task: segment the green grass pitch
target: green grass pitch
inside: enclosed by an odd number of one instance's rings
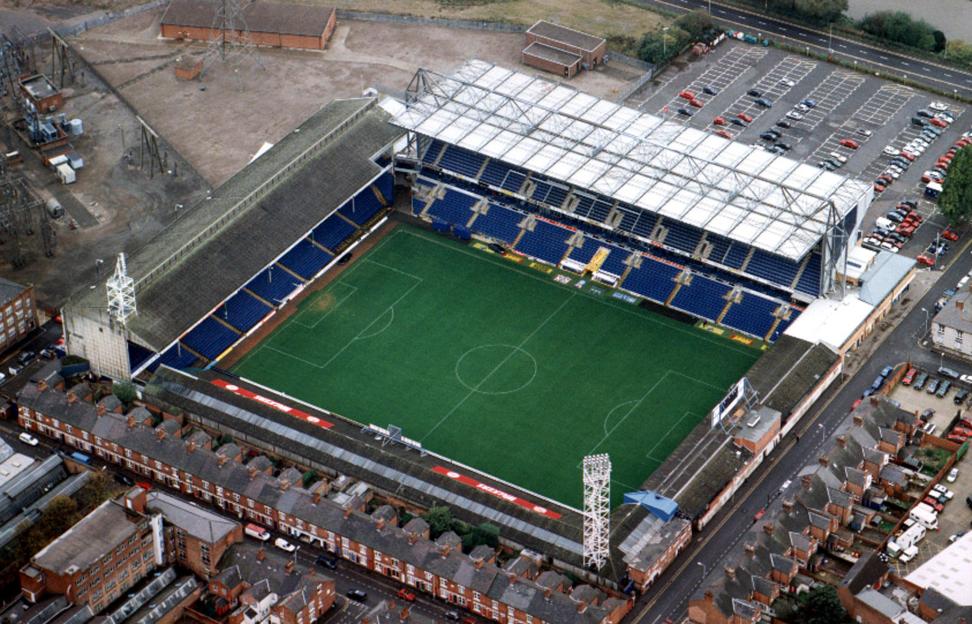
[[[759,351],[615,299],[597,296],[553,281],[553,276],[409,226],[396,229],[329,286],[304,300],[296,313],[259,344],[234,368],[237,374],[365,424],[397,425],[429,449],[570,506],[582,506],[581,459],[589,453],[609,453],[613,464],[612,503],[618,504],[624,492],[637,489],[759,356]]]

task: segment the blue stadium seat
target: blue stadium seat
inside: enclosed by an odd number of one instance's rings
[[[306,239],[303,239],[282,257],[277,262],[305,279],[311,279],[332,260],[334,256],[322,250]]]
[[[479,214],[473,222],[471,228],[474,232],[478,232],[486,236],[509,243],[513,242],[520,231],[519,224],[523,220],[523,215],[494,203],[490,203],[487,214]]]
[[[574,212],[575,215],[588,218],[595,202],[594,198],[586,195],[576,195],[578,201],[575,207]]]
[[[666,245],[688,253],[693,253],[701,238],[703,231],[697,228],[665,218],[664,225],[668,230],[663,242]]]
[[[518,192],[522,186],[525,179],[526,175],[520,171],[514,169],[510,166],[497,160],[490,160],[483,172],[480,181],[513,192]]]
[[[601,247],[610,248],[610,252],[602,265],[600,270],[604,272],[619,276],[623,273],[626,266],[623,261],[631,254],[630,250],[620,248],[590,237],[586,237],[581,247],[574,248],[569,256],[572,260],[586,264],[592,259],[597,250]]]
[[[274,305],[279,306],[281,302],[297,288],[302,282],[279,267],[269,267],[248,282],[244,287]]]
[[[725,296],[731,291],[730,287],[699,275],[693,275],[690,285],[682,285],[671,303],[672,307],[678,308],[694,315],[714,321],[725,307],[727,302]]]
[[[351,201],[346,202],[339,210],[341,214],[360,226],[364,224],[383,208],[383,206],[371,188],[370,186],[364,189]]]
[[[636,234],[645,238],[650,238],[655,226],[657,222],[657,216],[655,213],[643,212],[638,215],[637,221],[632,226],[631,231]]]
[[[443,155],[438,164],[442,168],[465,176],[471,178],[476,179],[486,157],[483,155],[461,148],[448,144]]]
[[[312,239],[332,251],[338,249],[344,241],[351,237],[356,231],[355,227],[337,215],[333,215],[327,219],[316,227],[312,232]]]
[[[228,323],[242,332],[246,332],[257,324],[272,308],[241,289],[231,297],[212,314]]]
[[[429,144],[425,152],[422,157],[422,161],[429,164],[434,163],[437,159],[445,144],[437,140],[432,140]]]
[[[675,285],[674,278],[681,272],[680,268],[643,256],[641,268],[629,272],[621,287],[652,300],[663,303],[671,293]]]
[[[796,319],[802,311],[796,308],[791,308],[790,313],[790,320],[782,320],[773,332],[770,339],[774,343]]]
[[[532,199],[558,208],[562,207],[567,196],[568,190],[558,185],[552,184],[542,180],[534,180],[536,187],[532,195]]]
[[[818,253],[813,253],[810,257],[808,263],[800,277],[796,286],[796,290],[813,296],[819,296],[821,271],[821,255]]]
[[[572,232],[544,221],[537,220],[533,232],[526,232],[517,245],[516,249],[522,253],[555,265],[559,264],[567,250],[567,240]]]
[[[731,242],[724,259],[724,264],[733,268],[740,269],[749,253],[751,248],[747,245],[737,242]]]
[[[180,349],[176,344],[161,355],[159,359],[159,364],[164,364],[170,367],[178,369],[183,369],[191,367],[197,361],[197,357],[191,353],[186,349]]]
[[[705,240],[709,247],[709,252],[707,256],[708,261],[721,264],[725,264],[725,257],[732,242],[725,237],[710,233],[705,233]]]
[[[773,314],[780,304],[750,292],[744,292],[741,301],[732,305],[723,319],[722,324],[748,334],[761,338],[765,336],[775,321]]]
[[[756,248],[746,268],[746,272],[750,274],[789,288],[796,276],[799,264]]]
[[[181,342],[209,360],[213,360],[239,339],[239,335],[211,317],[207,317],[198,325],[181,339]]]
[[[373,183],[373,186],[377,189],[384,199],[384,205],[390,205],[394,203],[394,174],[389,171],[379,176]]]
[[[605,222],[612,209],[612,205],[609,203],[598,199],[591,208],[590,218],[595,221],[601,222]]]
[[[466,225],[472,216],[472,208],[480,198],[448,188],[443,198],[435,200],[426,213],[440,220],[453,225]]]

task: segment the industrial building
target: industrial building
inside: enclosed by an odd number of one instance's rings
[[[539,20],[526,31],[526,44],[522,52],[522,61],[526,64],[568,78],[572,77],[581,69],[593,69],[604,62],[606,51],[606,40],[583,32],[544,20]]]
[[[267,2],[258,2],[247,4],[236,22],[233,16],[217,16],[217,4],[204,0],[172,0],[161,19],[161,37],[169,39],[203,41],[224,40],[229,43],[239,43],[270,47],[324,50],[336,24],[336,11],[333,7]]]
[[[35,328],[38,324],[37,312],[33,286],[25,286],[4,278],[0,278],[0,352],[12,346]]]

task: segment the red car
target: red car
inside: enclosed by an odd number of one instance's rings
[[[144,481],[136,481],[135,485],[147,492],[153,489],[153,487],[151,483]]]
[[[738,113],[736,117],[747,123],[751,123],[753,120],[752,116],[749,115],[745,113]]]
[[[972,429],[965,428],[957,426],[952,429],[951,433],[957,434],[959,435],[963,435],[967,437],[972,437]]]
[[[937,502],[935,499],[929,496],[924,498],[922,502],[932,507],[936,512],[940,513],[944,508],[942,504]]]
[[[916,257],[916,261],[920,264],[925,266],[932,267],[935,265],[935,259],[925,254],[921,254]]]
[[[858,149],[860,145],[857,141],[852,139],[846,138],[839,140],[839,144],[850,149]]]
[[[901,382],[903,385],[908,386],[912,384],[917,373],[917,369],[913,367],[910,367],[902,379]]]
[[[695,99],[695,94],[688,90],[683,90],[677,95],[681,98],[686,100],[691,101]]]
[[[704,106],[704,102],[700,100],[696,99],[693,99],[689,101],[689,105],[696,108],[701,108]]]
[[[721,116],[716,116],[713,121],[712,124],[720,126],[724,126],[728,123],[727,122],[725,118]]]
[[[929,120],[931,124],[940,128],[946,128],[948,125],[948,123],[941,119],[937,118],[933,118]]]
[[[941,237],[951,241],[956,241],[959,239],[959,235],[948,227],[941,231]]]
[[[884,192],[886,189],[886,185],[882,184],[880,181],[876,181],[873,185],[873,189],[878,193]]]
[[[909,161],[914,161],[916,157],[912,153],[905,150],[903,150],[898,154],[901,156],[905,158]]]
[[[727,139],[732,139],[733,137],[730,133],[725,130],[719,130],[714,133],[717,135]]]
[[[948,440],[954,442],[958,444],[963,444],[968,438],[962,435],[952,433],[945,437]]]
[[[405,588],[401,588],[396,592],[396,596],[403,600],[410,602],[414,602],[416,599],[416,595],[412,592]]]
[[[848,411],[852,412],[862,403],[863,399],[856,399],[852,404],[850,410]]]

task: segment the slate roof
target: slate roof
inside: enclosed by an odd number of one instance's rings
[[[107,500],[31,558],[32,562],[41,568],[54,571],[59,574],[67,574],[70,569],[75,568],[83,570],[137,533],[140,517],[113,500]]]
[[[774,344],[745,374],[757,392],[763,404],[781,412],[784,424],[792,411],[822,377],[839,359],[839,355],[824,345],[818,345],[784,334]]]
[[[189,502],[160,491],[152,491],[147,494],[146,509],[162,514],[166,521],[191,535],[209,543],[213,543],[222,539],[235,529],[237,523],[227,519],[222,516]]]

